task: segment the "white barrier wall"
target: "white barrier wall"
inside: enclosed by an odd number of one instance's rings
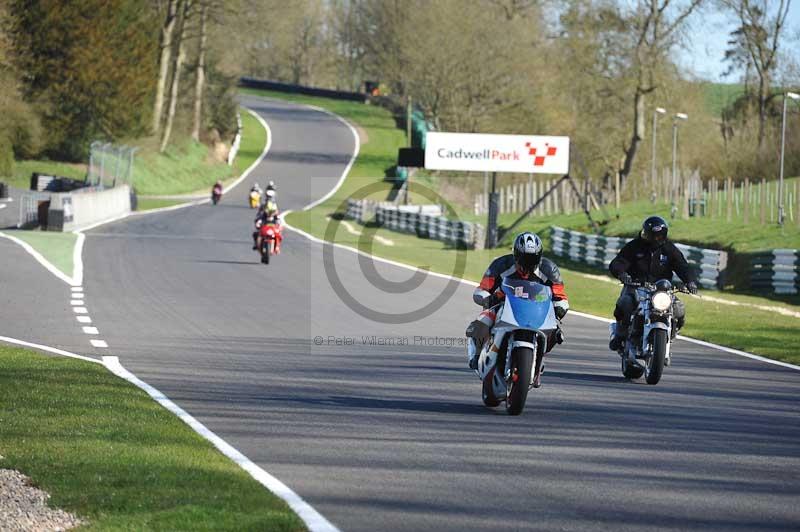
[[[109,190],[62,193],[51,194],[51,201],[48,213],[48,230],[61,231],[70,231],[131,213],[130,188],[126,184]]]

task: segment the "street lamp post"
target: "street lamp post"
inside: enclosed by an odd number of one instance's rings
[[[675,211],[677,180],[677,142],[678,120],[688,120],[688,115],[684,113],[676,113],[673,117],[673,135],[672,158],[672,185],[673,183],[671,214],[674,218]]]
[[[785,138],[786,122],[787,98],[790,98],[794,100],[800,100],[800,95],[790,92],[785,92],[783,100],[781,144],[780,159],[779,190],[778,224],[783,226],[784,220],[784,160]]]
[[[653,126],[652,155],[651,174],[652,196],[655,201],[656,187],[656,143],[657,121],[658,114],[666,114],[666,109],[659,107],[657,107],[654,112],[653,117]]]

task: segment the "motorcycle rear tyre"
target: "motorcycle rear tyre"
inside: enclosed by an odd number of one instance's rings
[[[522,413],[528,393],[531,381],[533,362],[533,350],[525,347],[517,347],[511,352],[512,361],[511,365],[512,375],[516,373],[517,377],[516,383],[509,378],[508,384],[508,389],[506,401],[506,412],[510,415],[518,415]]]

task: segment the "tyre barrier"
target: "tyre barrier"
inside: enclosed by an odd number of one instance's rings
[[[769,291],[776,294],[796,294],[800,292],[800,251],[795,249],[776,249],[751,255],[749,275],[750,288],[759,291]]]
[[[393,231],[414,234],[418,237],[443,241],[459,248],[474,249],[481,246],[483,242],[483,227],[479,224],[454,220],[450,220],[443,216],[441,207],[437,205],[396,205],[389,203],[352,199],[348,201],[345,217],[363,224],[372,222],[379,226]]]
[[[551,233],[552,246],[554,254],[568,258],[574,261],[605,269],[629,239],[582,233],[555,226],[551,226]],[[711,289],[721,289],[724,285],[726,272],[728,265],[728,254],[723,251],[700,248],[678,243],[674,244],[680,249],[695,272],[700,286]]]

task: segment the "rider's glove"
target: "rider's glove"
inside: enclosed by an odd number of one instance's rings
[[[696,282],[692,281],[693,282],[689,282],[686,286],[687,290],[693,295],[696,295],[698,292],[698,286]]]
[[[620,280],[622,284],[631,284],[634,282],[633,279],[629,273],[625,272],[624,272],[619,275],[619,280]]]
[[[567,313],[567,309],[563,307],[559,306],[554,306],[554,311],[558,320],[561,320]]]

